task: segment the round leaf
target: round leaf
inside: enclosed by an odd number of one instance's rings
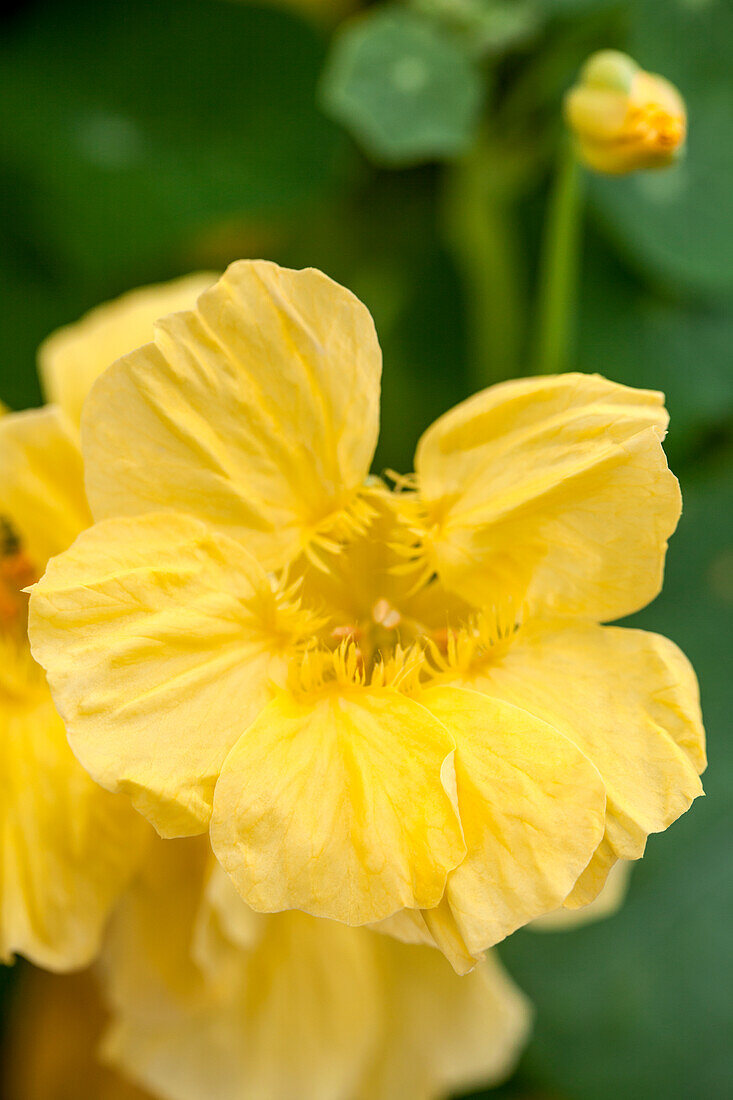
[[[394,164],[453,157],[469,147],[477,125],[482,89],[479,73],[460,44],[418,14],[396,7],[387,7],[348,23],[335,39],[323,81],[322,92],[325,109],[346,127],[373,158]]]

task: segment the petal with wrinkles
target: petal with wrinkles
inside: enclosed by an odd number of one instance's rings
[[[0,960],[8,963],[16,952],[47,969],[64,970],[87,965],[95,957],[109,912],[128,882],[143,849],[149,829],[123,796],[113,795],[95,785],[75,759],[67,743],[63,725],[39,675],[35,690],[10,696],[6,688],[0,688],[0,771],[2,775],[2,797],[0,801]]]
[[[339,1100],[353,1096],[381,1022],[377,970],[370,933],[291,912],[269,917],[253,917],[261,926],[258,937],[247,945],[226,939],[226,929],[241,926],[248,912],[239,896],[228,896],[226,914],[219,908],[221,944],[202,972],[195,964],[190,951],[202,889],[205,852],[192,850],[190,841],[156,844],[154,857],[114,918],[103,961],[107,992],[112,1004],[113,1022],[105,1042],[105,1056],[134,1079],[154,1091],[183,1100],[241,1100],[245,1097]],[[228,973],[219,975],[218,961],[225,951]]]
[[[508,592],[535,611],[611,621],[645,606],[660,591],[667,541],[680,517],[680,487],[668,468],[661,444],[667,421],[662,394],[625,387],[596,376],[567,374],[555,377],[509,381],[479,393],[444,415],[425,432],[417,448],[416,466],[423,505],[426,548],[443,582],[475,605],[489,605]]]
[[[492,954],[484,958],[473,973],[459,979],[439,953],[430,948],[405,946],[384,937],[378,942],[378,957],[384,969],[386,1029],[369,1073],[358,1095],[358,1100],[435,1100],[450,1093],[495,1085],[510,1074],[528,1036],[531,1014],[529,1003]]]
[[[166,317],[155,326],[155,342],[118,361],[95,385],[86,405],[82,428],[88,494],[95,518],[164,510],[190,513],[240,538],[267,568],[278,568],[292,560],[316,533],[337,523],[367,476],[377,439],[381,354],[369,312],[352,294],[316,270],[290,271],[271,263],[239,261],[198,300],[196,309]]]
[[[522,707],[560,730],[597,766],[607,790],[607,816],[605,841],[566,903],[571,906],[584,904],[597,895],[616,859],[637,859],[643,854],[648,834],[664,830],[685,811],[702,790],[698,776],[705,766],[704,738],[695,673],[680,650],[664,637],[638,630],[589,624],[537,623],[526,626],[502,660],[485,668],[473,681],[476,688]]]
[[[105,521],[84,532],[70,550],[51,561],[44,577],[34,588],[30,604],[30,634],[35,657],[47,671],[53,696],[65,721],[73,750],[95,780],[112,791],[123,791],[164,836],[186,835],[206,829],[214,785],[225,756],[269,696],[269,682],[285,639],[281,637],[278,598],[264,572],[240,544],[188,517],[165,514]],[[282,624],[283,633],[298,627],[295,622]]]
[[[5,518],[19,537],[24,550],[38,571],[44,568],[48,558],[65,549],[91,520],[84,492],[82,460],[77,440],[58,408],[49,407],[0,416],[0,516]]]
[[[537,916],[554,910],[564,901],[603,837],[605,790],[597,770],[580,750],[557,730],[523,709],[463,688],[436,686],[419,693],[420,702],[450,730],[456,741],[455,764],[458,804],[467,846],[466,860],[449,875],[444,898],[468,952],[475,956]],[[428,924],[432,935],[456,935],[444,915],[437,924]]]
[[[164,1089],[180,1100],[239,1100],[250,1097],[314,1100],[436,1100],[451,1090],[492,1083],[509,1073],[528,1031],[528,1003],[494,959],[488,959],[465,979],[457,978],[436,950],[409,948],[372,932],[294,912],[261,917],[249,911],[222,872],[207,867],[207,850],[193,841],[154,843],[146,866],[114,917],[103,960],[103,972],[114,1019],[105,1044],[105,1055],[124,1072],[155,1091]]]
[[[227,758],[215,794],[211,828],[212,848],[247,903],[257,911],[271,912],[292,908],[355,925],[381,920],[404,906],[413,908],[438,904],[448,874],[466,854],[460,825],[451,796],[454,743],[444,726],[419,704],[393,689],[373,687],[326,691],[321,698],[303,700],[284,692],[278,695],[240,739]]]

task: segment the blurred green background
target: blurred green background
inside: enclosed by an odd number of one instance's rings
[[[537,1007],[535,1033],[514,1079],[492,1095],[535,1100],[685,1100],[733,1096],[731,914],[733,910],[733,741],[726,728],[733,584],[731,440],[733,301],[733,8],[724,0],[410,0],[363,7],[325,0],[259,5],[230,0],[56,0],[15,4],[3,18],[0,58],[0,398],[15,409],[40,402],[34,351],[49,331],[127,289],[246,256],[320,268],[355,291],[373,311],[385,355],[383,430],[376,466],[409,470],[416,438],[437,414],[485,383],[531,371],[542,224],[561,132],[561,98],[588,52],[616,46],[676,83],[689,103],[690,131],[687,157],[673,169],[618,179],[585,178],[580,287],[567,366],[666,391],[672,419],[667,452],[684,488],[684,516],[670,549],[665,592],[634,622],[670,636],[688,652],[700,675],[710,754],[706,798],[664,836],[652,838],[622,911],[612,919],[567,933],[518,933],[500,949],[503,960]],[[18,967],[0,972],[6,1009]]]

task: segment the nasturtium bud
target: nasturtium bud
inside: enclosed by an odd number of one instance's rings
[[[578,156],[588,168],[603,174],[620,175],[643,169],[665,167],[677,159],[684,146],[686,135],[686,111],[684,101],[676,88],[663,77],[643,71],[629,56],[617,51],[605,50],[593,54],[583,66],[578,81],[567,93],[564,106],[566,120],[575,138]]]

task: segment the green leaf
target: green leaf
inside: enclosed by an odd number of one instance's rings
[[[645,69],[660,73],[677,85],[688,104],[689,132],[687,154],[674,168],[636,174],[624,179],[593,177],[592,196],[612,231],[637,263],[666,283],[686,287],[705,295],[733,294],[733,189],[730,183],[733,166],[733,70],[730,64],[730,45],[733,40],[733,7],[721,1],[693,2],[689,0],[668,0],[663,6],[656,0],[641,0],[631,6],[632,31],[628,50]]]
[[[521,44],[538,31],[542,22],[537,0],[411,0],[411,8],[431,19],[439,25],[458,36],[471,56],[481,57],[486,56],[496,57]]]
[[[20,182],[18,204],[8,217],[22,217],[45,252],[67,271],[99,280],[99,299],[114,285],[148,276],[151,266],[168,267],[183,243],[226,218],[299,210],[330,182],[339,146],[338,130],[319,113],[314,96],[325,49],[315,29],[288,11],[216,0],[140,0],[55,3],[46,1],[16,19],[4,36],[0,53],[3,77],[0,89],[0,166]]]
[[[417,14],[393,5],[373,12],[347,23],[335,37],[322,84],[322,97],[325,109],[348,129],[360,145],[375,159],[396,165],[456,156],[468,147],[477,129],[482,93],[480,74],[458,41]]]
[[[696,304],[664,297],[624,269],[598,240],[591,237],[583,272],[579,311],[579,329],[575,365],[580,370],[597,372],[628,385],[665,391],[671,417],[670,432],[665,445],[674,467],[697,454],[707,439],[723,431],[733,417],[733,374],[730,368],[730,350],[733,339],[733,315],[729,309],[713,305]]]

